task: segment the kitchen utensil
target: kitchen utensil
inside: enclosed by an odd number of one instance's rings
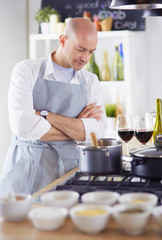
[[[120,172],[122,164],[121,160],[122,150],[122,142],[118,140],[109,138],[103,138],[98,140],[98,144],[99,144],[98,148],[92,146],[91,142],[84,142],[78,143],[79,155],[79,167],[80,171],[93,175],[103,175],[112,173],[116,173]]]
[[[122,160],[125,161],[130,161],[131,163],[131,173],[137,176],[146,178],[151,179],[157,180],[162,179],[162,170],[161,172],[162,166],[162,150],[161,146],[162,142],[162,135],[157,135],[156,138],[158,141],[156,139],[156,145],[147,146],[131,150],[130,153],[131,156],[122,156]]]
[[[8,192],[8,202],[15,202],[16,200],[14,192],[12,190]]]
[[[98,147],[98,142],[96,136],[97,135],[93,132],[91,132],[90,135],[91,136],[92,146],[97,147]]]

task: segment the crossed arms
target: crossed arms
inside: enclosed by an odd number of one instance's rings
[[[82,118],[93,118],[99,121],[103,112],[103,110],[101,110],[102,106],[96,106],[96,102],[86,106],[78,116],[77,118],[72,118],[49,112],[47,116],[47,121],[51,124],[51,128],[50,129],[47,133],[42,136],[40,140],[47,141],[54,141],[67,140],[74,139],[78,141],[84,141],[85,139],[85,131],[83,123],[81,119]],[[37,112],[35,113],[39,114],[41,113]]]

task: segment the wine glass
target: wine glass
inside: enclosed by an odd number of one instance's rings
[[[153,132],[153,119],[151,117],[147,116],[143,117],[136,117],[135,123],[134,126],[134,134],[139,142],[142,143],[142,144],[144,147],[146,143],[151,139]]]
[[[129,154],[128,143],[132,138],[134,134],[133,127],[133,120],[131,115],[129,114],[119,114],[117,118],[116,129],[120,138],[125,142],[126,146],[126,152],[127,156]]]

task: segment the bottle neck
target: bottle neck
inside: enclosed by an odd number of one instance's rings
[[[161,113],[161,99],[157,99],[156,102],[156,115],[160,115]]]
[[[108,52],[104,51],[104,63],[107,64],[107,53]]]

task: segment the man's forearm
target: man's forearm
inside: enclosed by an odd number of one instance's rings
[[[63,116],[59,114],[48,112],[47,119],[47,120],[52,126],[48,133],[45,134],[41,139],[41,140],[52,141],[67,140],[72,139],[80,141],[84,141],[85,139],[85,131],[83,123],[81,119],[79,118],[93,118],[97,120],[98,122],[101,118],[101,114],[103,113],[102,106],[96,106],[96,102],[91,104],[87,105],[78,116],[77,118],[72,118]],[[40,115],[40,111],[36,111],[36,114]]]
[[[66,135],[62,132],[52,126],[51,126],[50,130],[44,135],[42,137],[40,140],[45,141],[57,141],[70,140],[70,137]]]
[[[84,141],[85,139],[85,133],[84,126],[82,122],[79,118],[71,118],[63,116],[58,114],[52,113],[49,112],[47,118],[47,119],[50,123],[55,128],[62,132],[70,138],[73,139],[80,141]]]

